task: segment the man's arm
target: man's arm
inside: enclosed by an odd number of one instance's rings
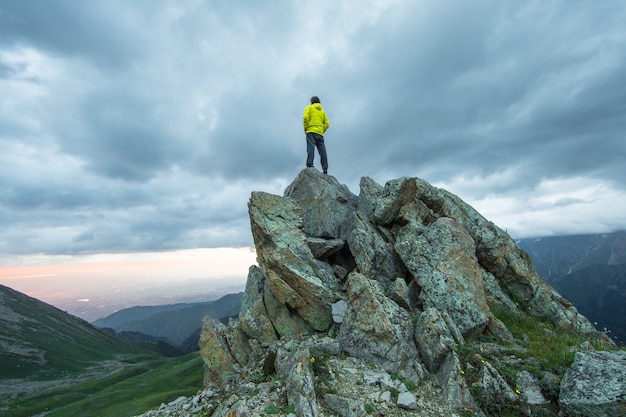
[[[310,115],[310,106],[306,106],[303,113],[303,125],[305,133],[306,133],[306,130],[309,123]]]

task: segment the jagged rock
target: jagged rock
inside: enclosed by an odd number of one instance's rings
[[[332,394],[326,394],[323,398],[324,402],[328,405],[329,408],[343,417],[364,417],[368,416],[365,410],[364,401],[347,398]]]
[[[288,404],[296,409],[296,415],[302,417],[315,417],[319,416],[319,412],[313,380],[313,377],[309,368],[306,363],[299,363],[294,364],[288,376],[286,384]]]
[[[393,222],[397,217],[402,207],[415,200],[417,195],[417,191],[418,185],[414,178],[402,178],[395,180],[391,180],[386,183],[376,202],[374,213],[374,218],[377,223],[383,225],[387,225]]]
[[[486,333],[496,337],[503,340],[512,340],[513,336],[504,323],[500,320],[494,316],[490,316],[486,329]]]
[[[375,210],[379,197],[384,190],[383,187],[370,177],[362,177],[359,184],[360,190],[358,198],[358,211],[363,214],[369,219],[373,220]]]
[[[241,366],[245,366],[247,363],[252,352],[252,348],[250,345],[249,340],[241,329],[241,327],[238,319],[234,319],[230,318],[228,325],[222,334],[228,346],[228,350],[233,359]]]
[[[214,319],[207,316],[203,319],[201,335],[199,340],[200,354],[203,360],[205,369],[205,384],[211,381],[225,381],[235,373],[234,368],[236,362],[230,353],[230,350],[225,339],[226,326]]]
[[[412,222],[403,227],[398,233],[395,246],[398,253],[422,290],[419,297],[425,308],[433,307],[446,312],[451,316],[464,336],[478,335],[484,330],[488,321],[489,310],[482,280],[482,273],[476,258],[474,242],[470,235],[452,219],[441,218],[427,228],[421,227]]]
[[[311,333],[314,331],[310,323],[305,320],[298,312],[293,310],[290,306],[281,301],[269,287],[266,282],[263,293],[263,300],[267,313],[278,336],[282,338],[296,334]]]
[[[541,379],[548,397],[543,397],[536,380],[528,373],[518,372],[516,387],[524,401],[520,401],[499,373],[522,369],[525,364],[541,365],[535,358],[518,357],[514,352],[529,355],[521,340],[515,339],[500,315],[507,310],[524,320],[549,319],[557,326],[600,338],[591,325],[570,303],[544,283],[533,268],[528,257],[508,235],[454,195],[417,178],[403,178],[381,185],[364,176],[358,198],[333,178],[310,168],[301,172],[281,197],[261,192],[252,193],[248,206],[258,265],[251,267],[239,318],[224,326],[206,319],[201,340],[201,354],[206,367],[205,381],[217,394],[174,405],[181,416],[202,405],[205,414],[216,416],[237,414],[262,415],[269,404],[286,408],[288,402],[295,407],[298,415],[361,415],[363,402],[376,410],[374,415],[407,416],[413,412],[403,409],[417,407],[423,415],[453,416],[452,408],[474,415],[484,415],[469,390],[465,367],[480,401],[492,398],[498,405],[485,404],[484,411],[496,410],[503,404],[532,415],[558,394],[559,374]],[[560,392],[561,408],[578,412],[580,405],[569,399],[565,381]],[[616,367],[624,369],[623,362],[613,361]],[[558,328],[551,337],[559,337]]]
[[[454,339],[445,321],[436,308],[429,308],[420,314],[415,327],[415,341],[425,365],[430,372],[436,373],[446,357],[455,344]]]
[[[523,399],[527,404],[538,405],[546,404],[547,402],[541,391],[537,378],[528,371],[523,371],[518,374],[516,381],[516,388],[520,393]]]
[[[298,346],[294,347],[288,343],[283,347],[279,348],[276,353],[275,366],[277,376],[281,378],[286,378],[289,374],[294,366],[299,363],[306,364],[310,362],[312,355],[307,347],[302,348]]]
[[[337,324],[339,324],[343,323],[347,310],[348,306],[347,302],[344,300],[339,300],[339,301],[333,304],[332,303],[332,308],[333,322]]]
[[[455,351],[451,351],[447,356],[436,375],[439,385],[442,389],[447,402],[457,408],[463,408],[475,410],[479,410],[478,406],[472,396],[464,376],[464,371]]]
[[[404,279],[396,279],[389,287],[387,291],[387,295],[391,300],[395,302],[401,307],[408,311],[414,310],[414,303],[411,297],[409,288]]]
[[[446,311],[440,312],[439,313],[443,319],[447,326],[447,328],[454,341],[457,346],[462,346],[465,344],[465,340],[461,332],[454,321]]]
[[[484,269],[482,270],[483,276],[483,282],[486,293],[485,295],[490,306],[496,305],[501,306],[510,311],[519,312],[519,308],[504,291],[504,288],[500,284],[493,274]]]
[[[396,373],[406,378],[416,380],[423,376],[424,372],[420,365],[419,354],[413,340],[413,330],[408,312],[387,298],[383,293],[378,282],[368,279],[361,274],[352,272],[348,277],[347,289],[348,305],[348,310],[339,331],[337,338],[345,351],[354,356],[379,365],[388,371]]]
[[[410,392],[399,392],[397,403],[398,407],[405,409],[414,410],[418,408],[418,405],[416,396]]]
[[[517,395],[500,374],[489,362],[484,361],[478,375],[478,381],[473,384],[478,390],[486,401],[499,403],[514,402],[518,400]]]
[[[325,282],[331,282],[335,280],[334,276],[328,274],[328,270],[320,266],[319,261],[315,258],[306,242],[306,237],[302,229],[302,212],[299,206],[291,199],[260,192],[253,192],[249,204],[252,233],[257,251],[257,259],[266,279],[267,286],[274,296],[283,304],[293,309],[316,330],[326,330],[332,322],[331,309],[330,305],[335,301],[331,292]]]
[[[480,216],[479,222],[472,228],[472,234],[477,242],[477,256],[486,270],[498,279],[507,292],[523,305],[526,311],[537,317],[552,317],[555,324],[563,328],[573,329],[583,332],[591,332],[595,331],[592,324],[583,316],[566,300],[543,281],[532,265],[530,257],[503,231]],[[475,211],[467,206],[468,210]],[[508,308],[512,307],[508,302]],[[475,218],[479,217],[476,213]]]
[[[406,269],[395,251],[391,242],[380,234],[379,232],[362,213],[356,212],[351,218],[347,241],[360,273],[378,281],[385,287],[389,285],[398,278],[406,276]]]
[[[575,357],[575,361],[565,374],[561,382],[559,401],[561,408],[569,417],[581,417],[585,416],[604,417],[621,417],[626,416],[626,351],[601,351],[599,352],[578,352]]]
[[[333,356],[338,356],[342,354],[343,350],[341,344],[334,338],[325,336],[321,338],[317,338],[313,341],[308,343],[312,352],[316,355],[320,354],[320,352],[326,354]]]
[[[392,378],[390,374],[383,371],[377,372],[371,372],[365,373],[364,377],[364,381],[369,385],[374,386],[378,386],[381,390],[386,392],[392,390],[400,392],[406,392],[407,389],[404,383],[397,379]]]
[[[239,316],[242,330],[249,338],[254,339],[261,343],[268,344],[276,340],[278,336],[267,313],[263,297],[263,290],[265,286],[265,278],[261,270],[256,266],[250,266],[246,286],[240,310]]]
[[[325,239],[321,238],[307,237],[306,241],[310,248],[315,258],[322,260],[326,259],[331,255],[342,249],[346,242],[342,239]]]
[[[222,417],[245,416],[250,416],[250,411],[244,402],[240,400],[236,394],[234,394],[229,397],[227,401],[219,405],[212,415],[212,417]]]
[[[296,201],[302,208],[302,220],[304,232],[311,237],[331,239],[335,238],[346,239],[345,226],[346,220],[356,209],[358,199],[346,186],[341,184],[332,176],[320,174],[317,170],[311,169],[302,170],[291,184],[285,189],[284,197],[289,197]]]

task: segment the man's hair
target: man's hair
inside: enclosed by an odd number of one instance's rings
[[[315,96],[312,96],[310,100],[311,104],[318,103],[320,103],[320,101],[319,97]]]

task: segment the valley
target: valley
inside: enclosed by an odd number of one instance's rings
[[[202,362],[197,352],[174,358],[165,357],[156,345],[132,342],[109,334],[82,320],[45,303],[7,287],[0,285],[0,414],[4,417],[27,417],[44,413],[48,416],[130,416],[182,395],[191,395],[201,388],[203,375]]]
[[[179,303],[198,303],[216,300],[228,294],[241,292],[245,286],[245,278],[229,282],[225,282],[206,279],[198,279],[146,282],[135,283],[132,279],[113,287],[107,286],[104,280],[102,285],[93,288],[89,287],[78,288],[70,296],[61,291],[37,298],[53,305],[66,312],[89,322],[102,318],[123,309],[138,306],[146,306],[167,305]]]
[[[611,233],[568,236],[559,236],[530,239],[523,239],[517,242],[529,255],[536,270],[545,281],[576,306],[578,310],[594,324],[598,330],[603,331],[616,342],[622,345],[626,345],[626,231]]]

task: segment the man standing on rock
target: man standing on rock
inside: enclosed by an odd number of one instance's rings
[[[323,171],[326,175],[328,168],[328,163],[325,145],[323,135],[330,125],[326,114],[321,105],[320,100],[317,96],[313,96],[310,100],[311,104],[305,107],[303,115],[303,125],[306,136],[307,148],[307,156],[306,167],[313,167],[315,148],[316,146],[320,155]]]

